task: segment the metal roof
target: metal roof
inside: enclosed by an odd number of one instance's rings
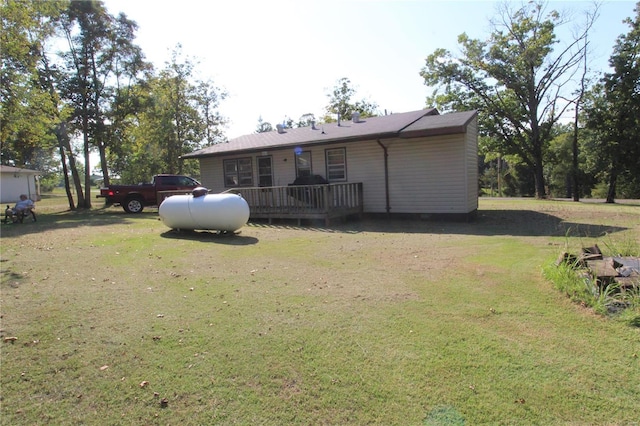
[[[475,116],[476,112],[472,111],[439,115],[438,111],[434,108],[375,117],[360,118],[358,122],[348,121],[318,124],[314,128],[308,127],[285,129],[281,133],[276,130],[269,132],[251,134],[238,137],[224,143],[216,144],[182,156],[180,158],[197,158],[255,151],[293,146],[304,146],[340,142],[348,142],[399,137],[415,137],[444,134],[464,133],[467,124]]]

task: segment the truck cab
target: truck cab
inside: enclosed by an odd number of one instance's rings
[[[190,190],[201,185],[198,181],[190,177],[182,175],[162,174],[153,176],[151,183],[135,185],[110,185],[109,187],[101,188],[98,198],[105,198],[107,204],[118,205],[122,206],[127,213],[138,213],[142,212],[145,206],[157,206],[161,201],[158,193],[164,191],[171,191]]]

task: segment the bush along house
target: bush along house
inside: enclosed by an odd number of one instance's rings
[[[441,114],[434,108],[362,119],[355,113],[352,119],[291,129],[278,125],[275,131],[246,135],[187,154],[181,158],[199,159],[202,184],[213,192],[240,192],[250,205],[251,218],[322,219],[328,224],[331,219],[354,215],[416,216],[421,218],[444,217],[467,220],[475,215],[478,205],[477,112],[471,111]]]

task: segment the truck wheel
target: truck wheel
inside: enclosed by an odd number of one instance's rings
[[[144,207],[143,203],[141,199],[137,197],[132,197],[127,199],[123,205],[123,208],[125,212],[130,213],[140,213],[142,212]]]

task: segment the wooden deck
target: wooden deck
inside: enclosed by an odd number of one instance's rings
[[[336,183],[334,184],[324,184],[297,186],[251,187],[235,188],[224,191],[239,194],[247,201],[250,208],[250,219],[268,219],[270,224],[273,219],[290,219],[297,220],[299,225],[302,219],[324,220],[326,227],[330,224],[331,220],[344,218],[354,215],[363,216],[363,183]],[[158,204],[168,196],[182,194],[192,194],[188,189],[179,191],[163,191],[158,193]]]
[[[363,183],[337,183],[315,185],[237,188],[229,191],[241,194],[250,206],[250,219],[268,219],[270,224],[273,219],[292,219],[297,220],[299,225],[302,219],[322,219],[327,227],[332,220],[353,215],[363,216]]]

